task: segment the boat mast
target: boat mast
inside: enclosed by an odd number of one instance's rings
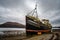
[[[29,16],[34,16],[32,17],[38,18],[37,7],[37,3],[36,1],[35,7],[31,12],[26,15]]]
[[[37,1],[35,7],[36,18],[38,18],[37,7]]]

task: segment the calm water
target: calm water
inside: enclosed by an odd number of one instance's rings
[[[0,28],[0,31],[5,31],[16,30],[25,30],[25,28]]]
[[[0,28],[0,31],[5,31],[16,30],[27,30],[24,28]],[[60,28],[51,28],[54,29],[60,29]]]
[[[22,29],[22,32],[25,32],[26,29],[24,28],[0,28],[0,34],[4,35],[2,34],[4,34],[3,31],[9,31],[18,30],[16,31],[20,30],[21,31]]]
[[[54,29],[60,29],[60,28],[51,28]]]

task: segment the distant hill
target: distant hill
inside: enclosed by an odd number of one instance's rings
[[[25,25],[15,22],[5,22],[7,23],[0,24],[0,28],[25,28]]]
[[[56,27],[52,27],[55,28],[60,28],[60,26],[54,26]]]

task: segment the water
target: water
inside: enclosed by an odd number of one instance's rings
[[[51,28],[54,29],[60,29],[60,28]]]
[[[24,28],[0,28],[0,31],[5,31],[16,30],[27,30]],[[51,28],[54,29],[60,29],[60,28]]]
[[[15,30],[19,31],[19,30],[23,32],[25,32],[26,29],[24,28],[0,28],[0,34],[3,35],[4,34],[3,31],[11,31]]]
[[[7,31],[18,30],[27,30],[24,28],[0,28],[0,32],[3,31]],[[60,28],[51,28],[54,29],[60,29]]]
[[[5,31],[16,30],[25,30],[25,28],[0,28],[0,31]]]

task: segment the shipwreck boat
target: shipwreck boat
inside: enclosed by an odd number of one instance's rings
[[[26,33],[27,35],[38,34],[47,33],[51,32],[51,27],[52,29],[51,23],[50,25],[49,20],[45,19],[40,20],[38,17],[37,10],[37,4],[34,9],[28,14],[26,16]]]

